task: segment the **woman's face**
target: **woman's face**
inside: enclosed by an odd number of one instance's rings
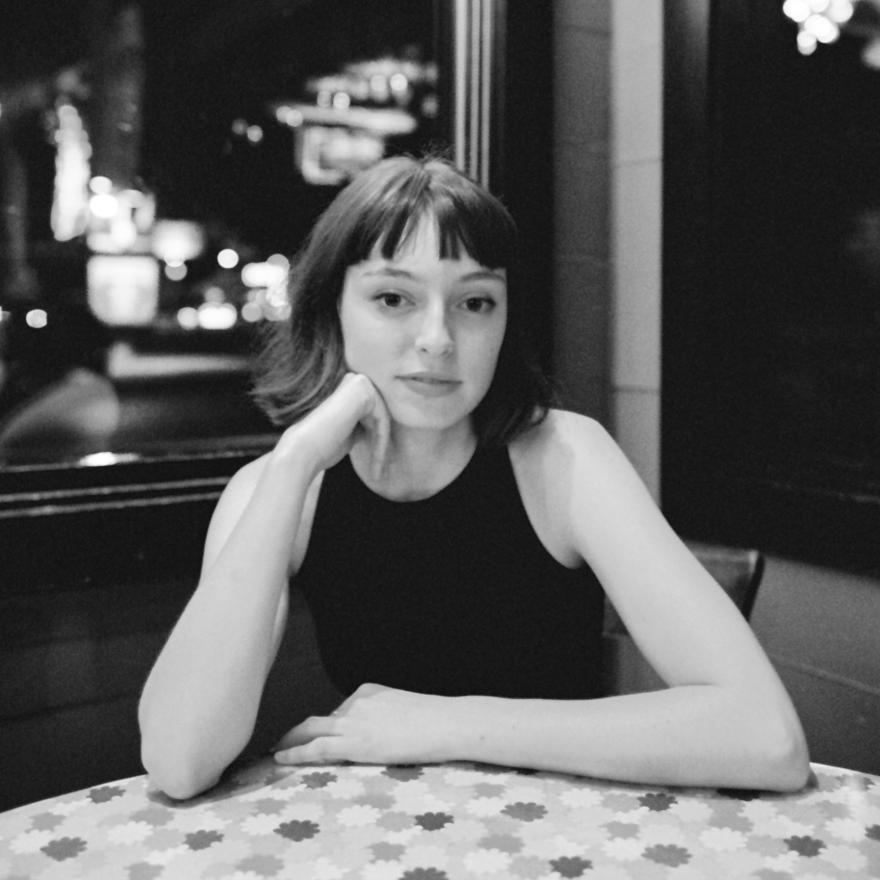
[[[461,259],[440,259],[436,226],[431,219],[423,222],[392,259],[383,259],[377,245],[368,259],[347,269],[339,306],[339,312],[347,368],[370,378],[385,400],[393,421],[402,426],[421,429],[445,430],[464,423],[489,390],[505,331],[507,315],[506,271],[486,268],[464,254]]]

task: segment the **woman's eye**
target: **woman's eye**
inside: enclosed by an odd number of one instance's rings
[[[381,304],[389,308],[398,308],[404,304],[404,298],[401,294],[392,292],[385,292],[378,295],[376,298]]]
[[[468,297],[464,302],[464,306],[467,311],[474,313],[488,313],[494,308],[495,302],[491,298],[485,297]]]

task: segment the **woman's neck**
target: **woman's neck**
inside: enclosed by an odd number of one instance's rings
[[[352,464],[361,480],[373,491],[391,500],[410,501],[432,496],[450,484],[462,471],[471,459],[477,444],[476,435],[470,425],[449,432],[421,431],[392,425],[385,468],[381,479],[377,480],[372,476],[368,458],[369,450],[366,446],[357,445],[351,452]]]

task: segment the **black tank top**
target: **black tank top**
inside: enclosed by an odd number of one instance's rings
[[[397,502],[382,498],[363,484],[347,457],[324,473],[306,556],[293,582],[303,593],[314,618],[319,647],[327,673],[339,691],[349,694],[365,681],[438,696],[474,694],[524,698],[585,698],[599,695],[600,653],[604,592],[589,567],[570,569],[557,562],[542,545],[527,518],[506,448],[478,449],[460,475],[440,492],[421,501]]]

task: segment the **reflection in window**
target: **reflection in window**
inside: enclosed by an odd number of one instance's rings
[[[203,10],[200,3],[151,4],[112,0],[101,24],[73,4],[64,5],[64,21],[47,13],[48,0],[36,0],[22,9],[16,36],[0,33],[0,316],[0,465],[74,458],[94,454],[158,450],[193,440],[221,446],[274,431],[248,396],[250,354],[259,325],[288,315],[285,281],[289,258],[340,185],[385,154],[444,147],[437,120],[434,4],[413,4],[407,0],[252,5],[244,2]],[[16,43],[45,49],[37,61]],[[59,43],[56,28],[72,36]]]

